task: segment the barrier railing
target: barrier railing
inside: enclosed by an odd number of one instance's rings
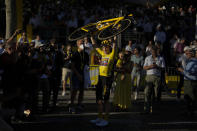
[[[177,88],[180,81],[180,75],[176,68],[177,67],[169,67],[166,69],[166,73],[167,75],[165,77],[166,87],[171,95],[172,95],[176,96],[177,92]],[[183,88],[182,87],[181,94],[185,93],[184,92]]]
[[[165,71],[166,75],[165,76],[165,88],[167,88],[169,92],[170,93],[174,94],[178,93],[176,91],[178,85],[180,81],[180,77],[178,72],[177,71],[175,67],[168,67]],[[91,86],[88,88],[96,88],[94,87],[98,84],[99,74],[99,66],[97,65],[90,65],[89,68],[89,73],[91,82]],[[144,70],[142,77],[141,76],[141,80],[140,84],[142,88],[143,87],[145,86],[145,72]],[[134,83],[136,83],[136,79],[135,78]],[[68,84],[69,82],[70,78],[67,82]],[[183,92],[184,91],[180,92],[183,93]],[[134,85],[135,87],[135,84]]]
[[[89,68],[89,73],[91,82],[91,86],[88,88],[95,88],[95,86],[96,86],[98,82],[99,72],[99,66],[97,65],[90,65]],[[70,78],[68,78],[67,83],[67,87],[70,88]]]

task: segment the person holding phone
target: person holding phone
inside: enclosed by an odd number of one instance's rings
[[[165,68],[165,64],[164,59],[162,56],[158,56],[157,53],[157,48],[152,46],[151,55],[146,57],[145,60],[144,64],[143,69],[146,70],[146,79],[145,77],[146,85],[144,90],[145,96],[144,109],[144,113],[147,114],[152,113],[153,109],[152,110],[153,102],[154,97],[158,98],[157,97],[159,93],[159,89],[161,73],[161,69],[164,68]]]

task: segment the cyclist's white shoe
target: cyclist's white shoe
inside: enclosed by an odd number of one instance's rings
[[[109,123],[109,122],[103,119],[103,120],[100,121],[96,123],[96,126],[103,127],[108,125]]]
[[[104,119],[98,118],[97,119],[91,120],[90,121],[91,123],[95,124],[103,120]]]

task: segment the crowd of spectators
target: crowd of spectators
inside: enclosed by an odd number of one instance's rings
[[[143,33],[140,42],[136,41],[138,44],[142,44],[144,48],[148,45],[148,41],[152,40],[157,45],[161,45],[161,50],[165,50],[162,52],[165,56],[166,61],[169,65],[173,65],[176,63],[172,63],[170,59],[172,55],[170,55],[173,49],[178,47],[180,51],[176,51],[177,53],[181,51],[181,46],[174,46],[174,43],[171,44],[173,38],[176,34],[177,39],[185,39],[185,45],[189,45],[194,40],[195,32],[195,18],[196,8],[189,4],[185,5],[177,4],[170,2],[168,4],[164,4],[154,8],[148,5],[144,7],[145,6],[132,6],[132,4],[124,4],[124,2],[119,2],[112,2],[111,6],[105,6],[105,4],[101,2],[97,1],[97,4],[91,4],[91,2],[83,2],[71,5],[71,2],[61,1],[62,0],[54,2],[42,2],[39,6],[38,11],[32,15],[28,22],[33,25],[35,34],[40,33],[35,29],[39,29],[39,27],[52,27],[58,26],[65,27],[65,29],[62,43],[67,40],[65,36],[70,34],[73,30],[77,28],[92,22],[95,22],[102,19],[115,17],[120,15],[120,11],[124,15],[129,13],[133,13],[138,24],[136,25],[137,31]],[[60,38],[62,34],[56,31],[56,37]],[[125,46],[127,41],[123,41],[122,46]],[[39,31],[43,32],[43,28]],[[120,5],[118,7],[117,3]]]

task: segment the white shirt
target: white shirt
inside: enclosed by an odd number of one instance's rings
[[[146,48],[146,55],[149,55],[147,56],[151,55],[151,51],[152,47],[148,46]]]
[[[42,45],[42,44],[41,40],[36,40],[35,38],[35,48],[36,48]]]
[[[144,66],[149,66],[153,64],[155,62],[158,67],[165,68],[165,63],[163,57],[159,56],[157,56],[155,60],[153,59],[152,55],[148,56],[147,56],[145,60]],[[155,75],[160,76],[161,75],[161,71],[160,70],[155,68],[156,69],[150,69],[146,70],[146,74],[149,75]]]
[[[137,45],[135,44],[137,43],[130,45],[132,46],[128,45],[126,46],[125,49],[127,51],[131,51],[132,52]]]
[[[127,51],[128,51],[132,52],[132,47],[128,45],[125,47],[126,52]]]

